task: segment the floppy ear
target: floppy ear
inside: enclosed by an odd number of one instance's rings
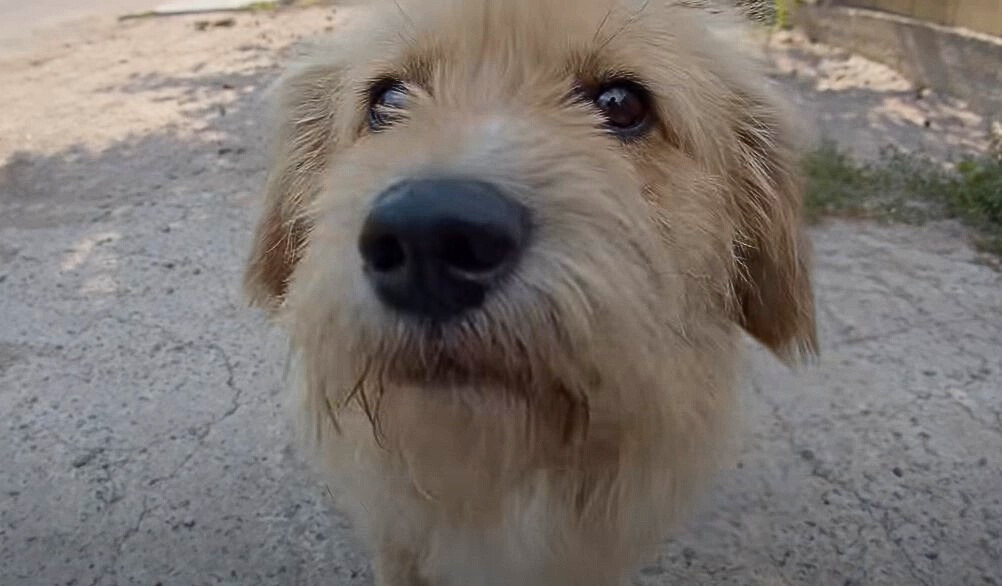
[[[336,65],[306,64],[292,70],[277,82],[277,129],[266,187],[263,214],[258,223],[244,277],[245,288],[253,304],[271,310],[276,309],[284,299],[290,278],[300,257],[310,229],[307,209],[323,186],[324,174],[335,145],[335,118],[338,102],[343,93],[342,71]]]
[[[747,87],[733,95],[735,141],[732,161],[737,167],[731,178],[739,219],[739,239],[736,252],[740,265],[735,285],[740,324],[754,337],[780,357],[787,360],[817,353],[814,301],[810,273],[810,246],[801,224],[803,191],[793,133],[785,122],[784,109],[772,97]]]

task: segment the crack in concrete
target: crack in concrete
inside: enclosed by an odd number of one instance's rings
[[[234,393],[229,407],[221,414],[198,426],[199,431],[195,434],[196,440],[193,448],[182,460],[177,466],[166,475],[154,478],[149,481],[150,486],[172,479],[189,463],[204,445],[204,441],[215,426],[235,414],[242,404],[241,399],[244,391],[235,384],[235,370],[228,354],[223,347],[216,343],[211,343],[206,346],[220,356],[227,372],[226,386]]]
[[[830,346],[834,349],[837,349],[858,344],[889,339],[898,336],[908,334],[915,331],[931,331],[940,330],[948,326],[963,326],[970,323],[979,323],[983,321],[981,317],[972,317],[945,322],[934,319],[916,323],[912,323],[904,327],[882,332],[837,340]]]
[[[106,564],[90,584],[89,586],[96,586],[102,582],[107,576],[116,570],[127,543],[139,533],[142,524],[146,518],[156,507],[149,507],[147,497],[143,497],[143,507],[135,523],[130,527],[126,531],[115,546],[115,552],[110,562]]]
[[[824,481],[833,487],[842,490],[856,499],[870,518],[881,528],[889,544],[895,547],[908,563],[908,571],[916,581],[924,586],[931,586],[932,582],[918,566],[910,551],[896,540],[893,536],[893,529],[889,518],[891,511],[886,507],[866,497],[857,489],[845,481],[839,479],[821,468],[820,464],[811,465],[811,475]],[[791,441],[791,446],[796,449],[796,445]],[[878,516],[877,511],[883,513]]]
[[[243,390],[237,387],[235,383],[235,370],[232,362],[228,354],[223,347],[216,343],[211,343],[206,346],[218,355],[221,359],[227,372],[226,386],[234,392],[230,407],[223,413],[202,425],[200,431],[197,435],[196,445],[171,472],[164,476],[154,478],[149,481],[150,486],[174,478],[199,452],[204,445],[204,439],[210,434],[213,427],[235,414],[240,407]],[[127,530],[116,546],[116,552],[113,558],[97,576],[90,586],[96,586],[105,578],[117,568],[125,546],[139,531],[144,520],[156,508],[148,506],[148,500],[144,496],[143,503],[143,508],[135,524]],[[166,331],[158,325],[152,327]]]
[[[816,461],[809,466],[811,475],[824,481],[834,488],[839,489],[855,498],[870,518],[882,529],[889,544],[894,546],[906,561],[909,572],[916,581],[923,586],[932,586],[932,582],[918,566],[915,560],[907,549],[893,538],[893,528],[889,526],[889,516],[890,512],[886,507],[867,498],[857,489],[846,482],[833,476],[829,473],[822,470],[820,464]],[[755,393],[761,397],[769,407],[774,418],[783,432],[794,454],[799,454],[804,450],[796,441],[793,428],[780,412],[780,406],[767,395],[757,382],[753,382],[752,387]],[[878,516],[874,508],[883,512],[883,516]]]
[[[988,406],[978,406],[984,409],[994,421],[987,420],[977,414],[972,406],[967,404],[948,390],[946,391],[945,397],[963,412],[973,421],[981,426],[987,431],[1002,436],[1002,413]]]

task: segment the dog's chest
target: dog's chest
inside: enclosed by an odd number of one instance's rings
[[[432,583],[448,586],[465,586],[473,584],[488,586],[504,586],[514,584],[529,586],[544,586],[539,580],[541,575],[545,573],[546,544],[541,542],[546,531],[540,526],[546,523],[545,512],[540,511],[540,517],[533,520],[507,520],[505,528],[432,529],[422,574],[431,578]]]
[[[472,524],[462,527],[435,526],[429,530],[428,549],[424,552],[422,573],[433,583],[445,586],[468,586],[473,584],[487,586],[584,586],[592,583],[567,566],[575,556],[568,556],[568,550],[581,552],[580,544],[572,545],[575,537],[564,533],[568,528],[562,520],[559,503],[552,502],[545,490],[528,490],[510,498],[498,523]],[[608,586],[614,582],[606,580],[602,583]]]

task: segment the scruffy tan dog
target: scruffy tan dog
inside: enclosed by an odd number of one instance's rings
[[[619,583],[665,536],[668,526],[711,469],[732,402],[741,327],[784,358],[814,351],[815,335],[806,246],[801,238],[795,156],[783,114],[754,70],[710,37],[685,7],[625,0],[418,0],[365,7],[371,14],[289,73],[281,82],[281,132],[246,280],[254,301],[271,309],[290,333],[307,427],[331,473],[340,505],[351,513],[372,551],[378,584],[454,586],[607,586]]]

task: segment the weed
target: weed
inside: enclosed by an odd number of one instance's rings
[[[754,21],[779,29],[788,29],[791,23],[793,5],[799,0],[735,0],[735,4],[742,10],[747,17]]]
[[[1002,255],[1002,152],[980,157],[968,157],[948,166],[938,164],[926,158],[891,147],[884,149],[876,162],[862,164],[831,142],[826,142],[805,157],[804,168],[808,181],[805,199],[805,208],[808,219],[816,221],[825,216],[832,215],[870,218],[887,221],[920,222],[940,218],[957,218],[976,230],[976,242],[980,248]]]
[[[275,1],[264,1],[252,3],[244,9],[250,12],[258,12],[271,11],[276,10],[279,6],[279,2]]]

